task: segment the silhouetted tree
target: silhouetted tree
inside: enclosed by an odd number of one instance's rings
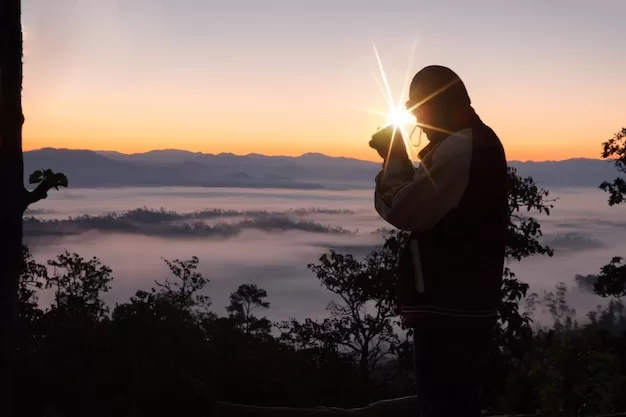
[[[319,258],[320,264],[310,264],[309,268],[315,273],[323,286],[338,297],[338,301],[331,301],[326,308],[331,316],[320,321],[308,319],[301,323],[293,319],[282,324],[284,340],[288,340],[299,348],[321,348],[332,351],[340,355],[346,355],[355,360],[358,365],[362,390],[364,398],[368,398],[372,387],[372,374],[382,359],[394,353],[399,344],[399,337],[393,326],[397,315],[395,298],[389,297],[391,279],[387,274],[393,274],[393,263],[385,263],[396,258],[382,255],[384,248],[368,255],[364,261],[359,261],[351,255],[342,255],[332,250]]]
[[[42,289],[48,280],[48,272],[46,266],[38,263],[34,259],[29,249],[26,245],[22,245],[22,249],[23,265],[21,271],[18,290],[18,318],[23,324],[36,322],[36,320],[40,318],[43,313],[38,304],[39,299],[38,295],[38,291]]]
[[[51,307],[51,312],[60,310],[64,313],[75,317],[88,318],[95,320],[100,320],[105,317],[109,310],[101,298],[101,294],[108,291],[112,280],[112,270],[107,266],[102,264],[98,258],[94,257],[88,260],[75,253],[71,254],[66,250],[55,259],[47,262],[53,269],[53,274],[46,279],[45,287],[54,291],[54,302]]]
[[[603,328],[597,325],[597,321],[592,320],[590,324],[580,325],[574,318],[576,311],[567,302],[567,286],[563,283],[559,283],[553,292],[546,292],[541,303],[554,319],[554,324],[551,328],[545,327],[537,332],[533,351],[530,355],[532,362],[529,373],[534,385],[542,414],[558,416],[579,416],[615,412],[615,405],[619,402],[626,387],[626,378],[622,372],[622,362]],[[606,311],[600,311],[601,315],[606,316]]]
[[[556,292],[545,292],[541,303],[554,320],[554,330],[570,329],[578,325],[574,318],[576,314],[576,310],[568,304],[566,296],[567,292],[567,287],[565,283],[561,282],[555,286]]]
[[[269,302],[265,301],[267,294],[265,290],[258,288],[256,284],[242,284],[230,296],[230,303],[226,308],[230,318],[243,330],[246,335],[257,334],[268,334],[271,330],[272,323],[265,317],[259,318],[252,313],[257,309],[262,308],[266,309],[270,306]]]
[[[113,393],[114,398],[111,402],[116,406],[108,415],[122,409],[132,410],[135,416],[168,416],[177,414],[195,416],[206,413],[212,401],[212,393],[210,387],[214,382],[212,368],[213,355],[206,333],[200,324],[209,316],[206,309],[210,306],[210,298],[202,293],[209,281],[197,271],[199,259],[194,256],[187,260],[164,260],[172,275],[161,282],[155,281],[156,288],[138,291],[128,302],[117,305],[112,314],[110,359],[111,369],[105,371],[108,376],[106,390]],[[119,379],[116,374],[126,376]]]
[[[17,314],[16,350],[14,358],[14,363],[17,370],[14,379],[15,388],[14,397],[14,415],[39,415],[43,413],[42,395],[38,401],[33,401],[31,394],[33,390],[44,392],[49,391],[42,382],[47,369],[43,362],[44,345],[47,344],[45,324],[43,318],[45,313],[38,304],[39,299],[38,293],[45,285],[48,275],[46,266],[35,261],[27,246],[22,246],[23,265],[20,278],[18,294]]]
[[[580,289],[587,291],[592,292],[594,291],[594,287],[597,281],[598,276],[594,274],[589,274],[585,275],[575,274],[574,279]]]
[[[205,311],[210,307],[211,303],[210,297],[199,292],[210,282],[201,273],[197,272],[199,261],[198,257],[194,256],[188,260],[182,260],[176,259],[171,261],[166,259],[163,259],[175,279],[171,281],[167,277],[163,283],[155,281],[157,288],[156,292],[161,296],[166,298],[182,309],[199,309]]]
[[[594,285],[594,292],[599,295],[605,297],[611,297],[609,296],[620,297],[626,295],[626,262],[623,256],[614,256],[608,264],[602,267]]]
[[[509,225],[506,251],[507,265],[514,261],[519,261],[525,258],[537,255],[553,256],[553,249],[540,243],[539,239],[542,235],[540,223],[533,217],[525,213],[530,213],[550,215],[553,199],[549,199],[549,191],[538,187],[534,180],[530,177],[520,177],[514,168],[509,167]],[[531,320],[529,313],[519,313],[519,307],[520,301],[527,296],[528,284],[519,281],[510,267],[506,266],[503,275],[502,295],[499,313],[500,330],[502,328],[500,346],[510,346],[513,338],[518,337],[522,331],[528,331]]]
[[[626,128],[622,128],[619,132],[615,133],[613,137],[602,143],[602,158],[612,161],[619,171],[626,174]],[[626,200],[626,179],[617,176],[612,182],[604,181],[599,187],[604,191],[609,193],[609,206],[622,203]]]
[[[3,187],[0,208],[0,263],[1,267],[0,272],[0,415],[10,417],[12,392],[11,385],[14,349],[14,331],[15,327],[18,286],[21,265],[22,237],[23,190],[22,127],[23,120],[21,101],[22,77],[22,45],[20,0],[8,0],[0,3],[0,175]]]
[[[608,264],[602,267],[600,273],[594,286],[594,292],[604,297],[612,296],[619,297],[626,295],[626,259],[622,256],[617,256],[612,258]],[[612,161],[620,172],[626,174],[626,128],[623,128],[608,140],[602,143],[603,149],[601,157]],[[609,194],[608,204],[611,206],[626,202],[626,180],[621,177],[617,177],[610,183],[606,181],[601,184],[600,188]]]
[[[54,402],[65,415],[78,415],[85,412],[98,398],[99,374],[103,368],[106,339],[103,330],[108,322],[108,308],[102,299],[103,294],[107,292],[113,279],[111,269],[95,257],[87,260],[78,254],[65,251],[47,262],[52,271],[45,276],[45,288],[49,290],[53,298],[51,305],[45,311],[38,323],[38,331],[43,342],[38,347],[39,368],[37,382],[46,387],[44,398],[55,398]],[[67,391],[75,394],[71,399],[66,396]]]
[[[626,309],[622,300],[618,299],[614,299],[609,301],[608,305],[604,308],[597,306],[596,310],[588,312],[587,317],[592,325],[607,331],[612,335],[618,337],[621,335],[626,334]]]
[[[22,85],[22,59],[23,53],[20,0],[8,0],[0,2],[0,176],[3,182],[3,201],[0,205],[0,229],[2,230],[0,242],[0,264],[2,268],[0,274],[0,415],[11,417],[11,370],[13,365],[14,339],[18,285],[22,260],[22,216],[28,205],[46,197],[47,192],[54,184],[67,186],[67,180],[55,174],[44,179],[38,188],[31,193],[24,186],[22,144],[22,127],[24,122],[21,99]]]

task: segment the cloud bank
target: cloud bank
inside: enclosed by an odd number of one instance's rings
[[[340,226],[327,225],[306,219],[306,215],[315,214],[348,215],[354,213],[350,210],[312,209],[295,209],[282,212],[270,212],[262,210],[228,210],[218,209],[206,210],[189,213],[180,213],[172,211],[148,209],[144,207],[121,213],[111,213],[99,215],[84,215],[62,219],[40,219],[34,216],[24,218],[24,233],[26,237],[59,236],[75,235],[92,231],[115,233],[128,233],[162,237],[210,237],[227,238],[236,236],[244,230],[252,229],[270,232],[295,230],[314,233],[345,234],[354,233]]]

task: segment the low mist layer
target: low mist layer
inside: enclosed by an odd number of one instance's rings
[[[273,307],[267,312],[270,319],[321,317],[330,296],[306,266],[331,248],[361,257],[382,243],[381,229],[389,226],[374,212],[370,191],[324,192],[316,191],[209,189],[128,189],[113,190],[69,190],[55,194],[27,214],[25,225],[26,240],[39,262],[52,258],[65,249],[87,257],[96,256],[113,269],[115,280],[107,301],[111,303],[128,298],[139,288],[150,288],[155,280],[164,278],[169,273],[162,259],[187,259],[194,255],[200,258],[200,271],[212,281],[207,288],[217,310],[224,309],[229,293],[242,283],[254,283],[266,290]],[[576,275],[594,274],[614,256],[626,253],[626,245],[622,238],[626,225],[625,208],[609,208],[601,191],[593,189],[573,189],[560,191],[551,216],[538,216],[544,232],[543,242],[555,248],[555,257],[535,257],[510,265],[521,280],[529,283],[534,292],[552,291],[560,281],[568,284],[570,301],[581,317],[604,301],[574,280]]]

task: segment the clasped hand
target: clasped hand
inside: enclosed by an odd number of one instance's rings
[[[400,129],[391,125],[383,128],[374,133],[368,145],[375,150],[383,160],[387,160],[390,154],[397,155],[403,154],[407,158],[406,151],[403,137]],[[391,152],[389,151],[391,146]]]

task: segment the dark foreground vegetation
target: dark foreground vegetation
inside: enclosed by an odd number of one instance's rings
[[[210,416],[215,400],[252,405],[306,407],[324,406],[353,408],[384,399],[413,395],[411,332],[404,329],[396,313],[394,265],[405,233],[391,232],[383,245],[363,259],[331,250],[309,267],[335,301],[328,305],[328,318],[271,322],[263,315],[270,307],[271,295],[251,283],[234,288],[225,312],[211,310],[210,280],[198,272],[199,258],[164,260],[171,274],[116,306],[107,306],[101,297],[110,289],[114,272],[96,258],[89,259],[65,251],[44,265],[36,262],[25,245],[22,252],[23,266],[19,286],[14,385],[14,416],[40,415],[54,410],[64,416]],[[498,337],[493,343],[489,382],[484,393],[484,408],[494,413],[536,413],[555,416],[576,416],[626,411],[626,312],[620,297],[626,294],[624,261],[617,256],[595,276],[576,278],[599,295],[610,298],[606,307],[587,313],[587,320],[579,324],[566,300],[567,286],[563,283],[547,294],[527,294],[528,286],[517,279],[511,269],[504,270]],[[550,193],[537,187],[531,178],[521,178],[511,169],[509,245],[506,253],[510,261],[532,256],[552,256],[553,250],[539,243],[540,225],[531,215],[551,212]],[[612,158],[624,172],[624,135],[625,129],[605,144],[604,158]],[[610,205],[622,203],[626,188],[622,179],[600,185],[610,194]],[[533,325],[533,313],[539,309],[548,310],[555,322],[550,328]],[[41,291],[48,291],[54,302],[43,310],[37,300]]]
[[[172,277],[156,282],[153,288],[137,292],[131,299],[108,310],[100,296],[110,288],[113,272],[99,261],[64,252],[46,266],[36,263],[25,246],[24,253],[25,266],[20,287],[18,347],[14,415],[42,415],[46,408],[52,408],[67,416],[207,416],[214,399],[256,405],[315,407],[313,406],[358,407],[373,401],[412,394],[410,344],[394,330],[395,316],[390,286],[394,276],[389,270],[398,236],[390,238],[386,247],[360,262],[347,255],[328,253],[312,267],[322,284],[342,300],[330,305],[328,319],[272,323],[263,317],[263,311],[270,307],[268,293],[250,283],[235,289],[224,315],[209,311],[210,300],[204,293],[211,288],[208,280],[197,272],[198,259],[166,261]],[[490,383],[485,396],[485,407],[497,412],[512,411],[530,413],[540,410],[553,415],[575,415],[625,410],[626,374],[626,318],[621,301],[612,301],[608,308],[589,314],[590,324],[577,325],[566,302],[564,286],[539,301],[553,313],[557,323],[550,329],[531,329],[530,316],[516,308],[525,286],[507,280],[506,297],[512,300],[501,308],[502,334],[494,345]],[[43,287],[54,293],[54,303],[44,311],[37,306],[36,291]],[[371,315],[364,312],[364,304],[374,304]]]

